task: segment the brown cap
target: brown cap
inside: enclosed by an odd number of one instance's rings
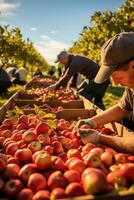
[[[60,59],[62,59],[69,56],[68,52],[64,51],[60,52],[57,56],[57,60],[54,62],[56,63],[60,61]]]
[[[102,83],[109,78],[111,74],[115,71],[118,65],[134,57],[134,32],[122,32],[124,33],[117,34],[113,37],[108,40],[102,47],[101,50],[101,59],[102,65],[96,77],[95,78],[95,82],[98,83]]]

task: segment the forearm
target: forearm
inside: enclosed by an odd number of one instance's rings
[[[91,119],[98,125],[96,126],[101,126],[111,122],[114,122],[119,121],[128,115],[128,112],[124,110],[123,110],[117,105],[114,106],[106,110],[95,116],[89,119]]]
[[[116,150],[122,152],[126,153],[130,153],[134,154],[134,136],[128,137],[111,136],[108,136],[106,135],[100,134],[99,141],[99,143],[109,146],[110,146]]]

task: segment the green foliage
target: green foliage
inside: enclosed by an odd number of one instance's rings
[[[77,41],[73,44],[72,48],[70,48],[70,52],[77,54],[83,55],[89,57],[89,58],[94,60],[100,64],[100,50],[102,46],[107,40],[115,35],[115,34],[126,31],[128,32],[130,31],[134,31],[134,0],[126,0],[125,4],[120,7],[114,12],[108,11],[110,10],[106,10],[103,12],[95,12],[95,13],[91,18],[90,22],[89,23],[89,27],[85,26],[80,34],[80,36]]]
[[[6,117],[11,119],[13,121],[18,122],[19,118],[19,116],[24,114],[23,110],[16,106],[14,106],[16,107],[12,110],[7,111],[6,113]]]
[[[18,27],[9,30],[9,25],[7,26],[0,26],[0,61],[1,61],[3,66],[7,66],[5,65],[9,62],[11,62],[17,65],[18,66],[22,66],[26,68],[32,73],[38,69],[36,68],[46,69],[50,66],[48,64],[46,61],[43,57],[35,48],[33,44],[29,39],[25,40],[23,39],[21,31]]]

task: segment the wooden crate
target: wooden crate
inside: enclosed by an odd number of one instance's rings
[[[63,109],[63,110],[53,114],[57,115],[56,116],[56,118],[61,119],[71,120],[75,120],[80,118],[82,119],[86,119],[94,116],[95,114],[95,110],[93,109],[88,110],[90,109]],[[35,113],[34,109],[23,109],[24,114],[31,114]],[[43,108],[42,111],[46,112],[45,108],[44,110]]]
[[[60,199],[63,200],[134,200],[134,192],[131,192],[125,191],[123,192],[116,193],[114,192],[105,194],[97,195],[87,195],[76,197],[68,198]]]
[[[14,102],[16,106],[21,107],[25,105],[28,105],[33,106],[34,104],[39,106],[45,104],[46,104],[52,107],[56,107],[60,106],[64,108],[84,108],[83,101],[81,100],[72,100],[67,102],[67,101],[54,100],[44,101],[45,102],[33,100],[31,99],[32,100],[28,99],[14,99]]]

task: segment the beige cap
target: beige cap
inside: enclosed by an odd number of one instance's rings
[[[60,59],[61,59],[65,58],[69,56],[68,52],[64,51],[60,52],[57,56],[57,60],[54,62],[56,63],[60,61]]]
[[[113,72],[114,71],[115,71],[118,65],[131,59],[132,58],[134,58],[134,32],[123,32],[119,34],[117,34],[111,38],[102,46],[101,51],[101,59],[102,65],[96,77],[95,78],[95,82],[98,83],[102,83],[108,79]]]

